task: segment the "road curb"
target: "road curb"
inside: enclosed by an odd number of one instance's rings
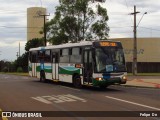
[[[152,78],[148,79],[144,78],[145,79],[141,78],[140,79],[138,78],[139,79],[135,78],[131,78],[133,79],[129,79],[127,83],[123,85],[128,86],[136,87],[147,88],[153,88],[160,89],[160,85],[159,80],[157,82],[157,79]]]
[[[155,89],[160,89],[160,88],[154,87],[142,86],[130,85],[121,85],[119,86],[128,87],[140,88],[144,88]]]

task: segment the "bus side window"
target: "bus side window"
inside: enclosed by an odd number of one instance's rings
[[[44,60],[46,63],[50,63],[51,61],[51,54],[50,50],[46,50],[45,52],[45,56]]]
[[[31,57],[31,52],[29,52],[29,57],[28,58],[30,62],[32,62]]]
[[[65,63],[69,63],[69,49],[67,48],[63,49],[61,49],[60,52],[60,62]]]
[[[54,53],[52,53],[52,62],[55,63],[56,62],[55,58],[56,60],[56,54]]]
[[[38,60],[39,64],[43,59],[44,61],[44,51],[38,51]]]
[[[81,48],[77,47],[78,48],[74,48],[70,49],[72,50],[71,54],[72,53],[70,57],[70,62],[73,63],[81,63]]]
[[[62,49],[60,49],[60,56],[62,56]]]
[[[54,63],[58,63],[58,53],[53,52],[52,55],[52,62]]]
[[[31,54],[31,61],[32,63],[36,63],[37,61],[37,51],[32,51]]]

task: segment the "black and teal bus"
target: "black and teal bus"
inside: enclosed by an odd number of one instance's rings
[[[127,72],[125,63],[125,59],[123,49],[121,42],[117,42],[112,40],[109,40],[105,41],[85,41],[77,43],[69,43],[65,44],[48,46],[44,47],[32,48],[29,51],[29,75],[33,77],[36,77],[40,79],[40,81],[44,82],[47,80],[57,81],[71,83],[76,87],[81,87],[82,85],[93,86],[97,86],[103,88],[104,88],[110,85],[119,84],[125,84],[127,80]]]

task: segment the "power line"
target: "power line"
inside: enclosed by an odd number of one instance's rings
[[[40,27],[24,27],[26,26],[22,27],[17,27],[5,26],[0,26],[2,28],[42,28],[44,26]]]
[[[14,10],[4,9],[0,9],[0,11],[7,12],[27,12],[24,10]]]
[[[132,12],[129,11],[129,9],[128,5],[127,0],[125,0],[125,3],[127,7],[128,13],[128,14]],[[131,21],[133,23],[132,17],[130,15]]]
[[[10,33],[16,33],[14,34],[19,33],[38,33],[41,34],[38,32],[25,32],[27,31],[21,32],[14,32],[4,31],[0,31],[0,33],[7,33],[5,32]]]
[[[116,29],[121,28],[128,28],[126,27],[130,28],[132,26],[112,26],[109,28],[118,28]]]
[[[143,27],[139,26],[140,28],[152,30],[156,31],[160,31],[159,29],[155,29],[146,27]]]

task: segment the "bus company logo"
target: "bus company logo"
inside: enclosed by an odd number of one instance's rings
[[[44,13],[40,10],[36,12],[36,15],[40,16],[41,15]]]
[[[124,49],[124,53],[127,54],[133,54],[134,52],[134,50],[132,49]],[[145,49],[144,51],[144,49],[139,49],[138,51],[137,49],[137,54],[144,54]]]
[[[39,112],[2,112],[2,118],[6,118],[15,117],[13,118],[17,117],[21,118],[26,117],[42,117],[42,114]]]
[[[5,117],[11,117],[11,112],[2,112],[2,118]]]

